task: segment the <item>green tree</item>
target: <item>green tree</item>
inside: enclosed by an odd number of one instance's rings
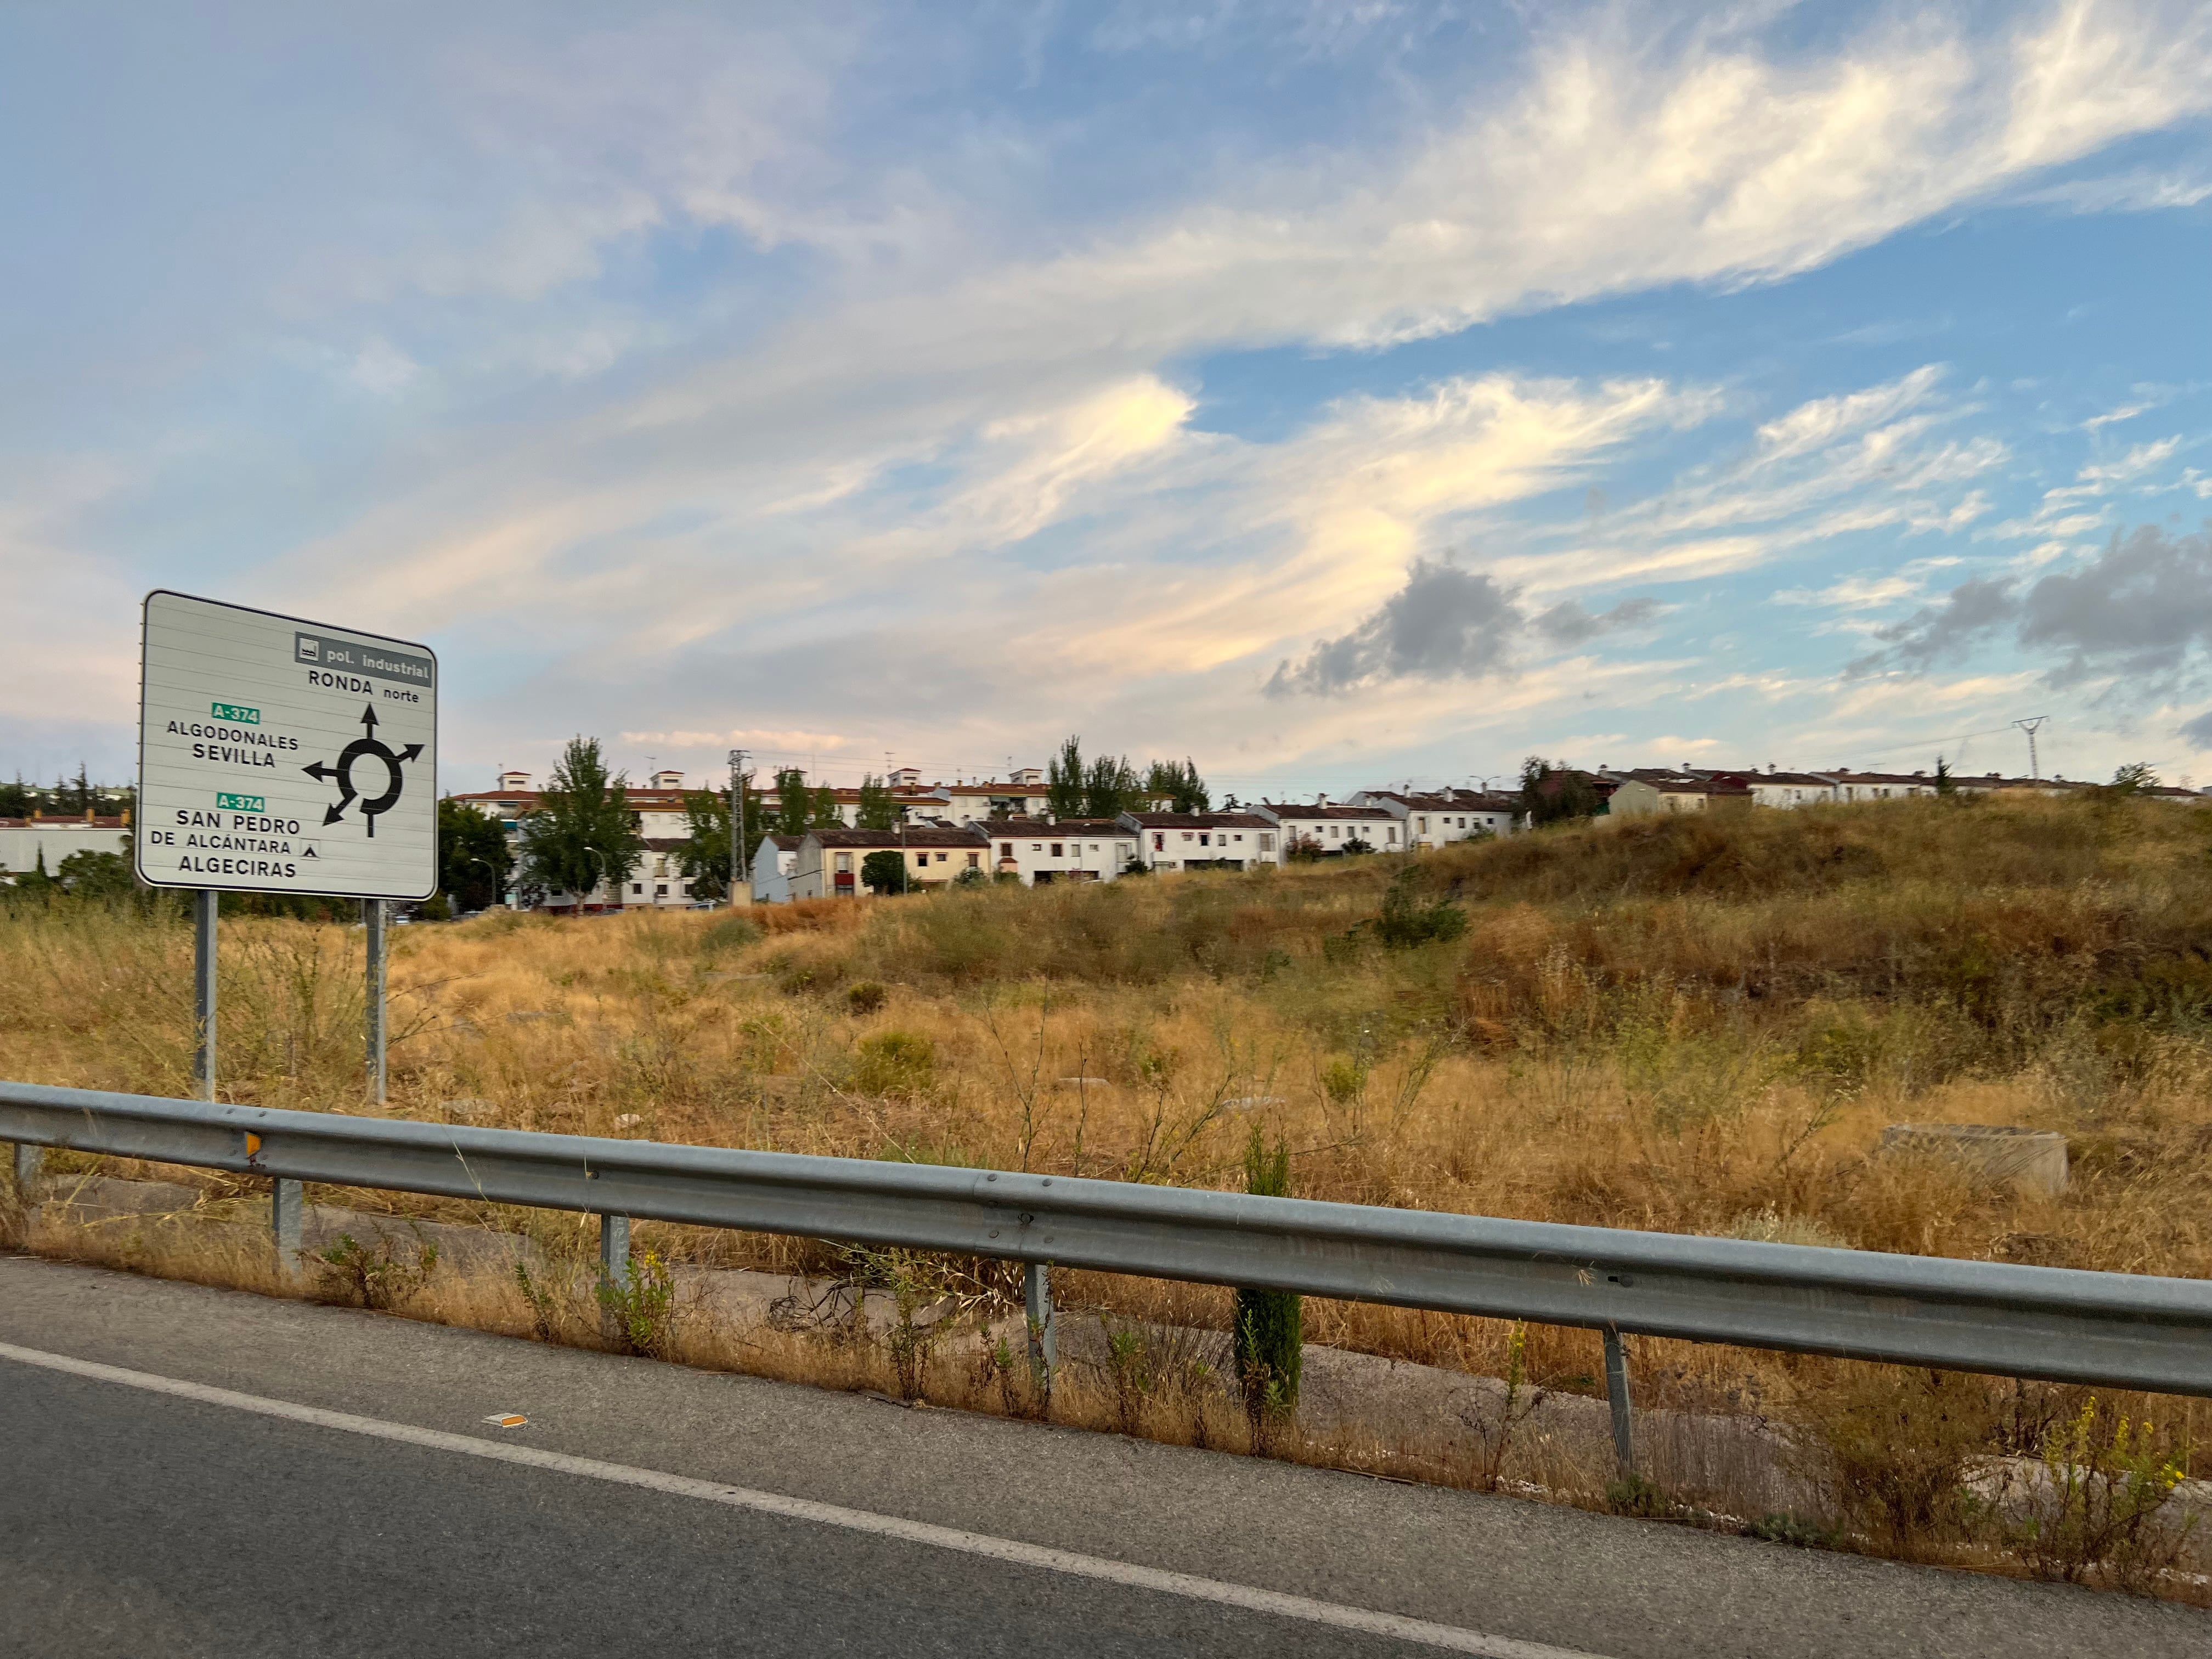
[[[903,853],[894,849],[884,849],[868,854],[862,861],[860,877],[861,884],[879,895],[900,894],[908,890],[909,884],[907,860]]]
[[[731,814],[728,797],[709,790],[686,793],[687,837],[675,853],[680,870],[690,881],[690,893],[695,899],[717,901],[726,898],[730,893],[732,863]]]
[[[1520,789],[1522,808],[1532,824],[1540,825],[1595,817],[1601,804],[1595,786],[1588,776],[1572,769],[1563,761],[1549,762],[1538,756],[1529,756],[1522,763]]]
[[[1954,795],[1958,792],[1954,770],[1947,758],[1940,755],[1936,758],[1934,779],[1936,792],[1939,796],[1947,797]]]
[[[42,901],[51,897],[56,890],[57,884],[46,869],[44,847],[36,848],[34,868],[16,877],[13,884],[12,896],[18,897],[35,898]]]
[[[504,827],[497,817],[471,804],[446,798],[438,802],[439,886],[456,909],[485,910],[501,903],[509,886],[515,860]]]
[[[2115,771],[2107,789],[2115,794],[2133,795],[2159,786],[2160,780],[2152,765],[2145,761],[2123,763]]]
[[[776,807],[769,823],[769,832],[792,836],[804,835],[811,826],[812,799],[802,770],[796,769],[779,769],[775,775]]]
[[[1211,795],[1193,763],[1188,757],[1182,763],[1157,760],[1152,761],[1145,787],[1151,795],[1168,797],[1171,811],[1184,813],[1202,813],[1211,810]]]
[[[903,810],[893,797],[886,782],[871,773],[864,776],[857,805],[855,828],[886,831],[896,826],[903,817]]]
[[[74,898],[94,901],[112,901],[136,896],[138,890],[128,858],[118,853],[83,850],[69,854],[62,860],[56,876],[58,886]]]
[[[521,821],[521,866],[526,882],[544,889],[586,896],[603,879],[619,890],[643,855],[644,847],[628,802],[626,776],[607,772],[598,740],[578,737],[570,739],[537,809]]]
[[[1065,738],[1058,753],[1048,760],[1046,792],[1048,813],[1055,819],[1079,817],[1085,811],[1085,769],[1078,737],[1072,735]]]
[[[1143,783],[1125,757],[1098,756],[1091,760],[1085,769],[1082,814],[1095,818],[1110,818],[1141,807],[1145,793]]]
[[[827,784],[814,788],[811,797],[808,828],[840,828],[846,827],[836,790]]]
[[[0,817],[27,818],[43,805],[41,794],[35,786],[27,784],[18,771],[13,783],[0,785]]]
[[[1296,1408],[1301,1380],[1303,1355],[1302,1297],[1295,1292],[1239,1288],[1235,1291],[1234,1363],[1249,1410],[1255,1419],[1285,1416]],[[1256,1195],[1288,1196],[1290,1192],[1290,1156],[1287,1146],[1279,1137],[1272,1149],[1266,1145],[1258,1125],[1252,1126],[1243,1159],[1247,1192]]]

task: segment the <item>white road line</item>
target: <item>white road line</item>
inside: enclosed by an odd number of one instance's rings
[[[2,1343],[0,1357],[47,1370],[256,1414],[383,1440],[610,1482],[994,1559],[1015,1565],[1176,1595],[1490,1659],[1602,1659],[1601,1656],[970,1532],[893,1516],[551,1451],[309,1407]]]

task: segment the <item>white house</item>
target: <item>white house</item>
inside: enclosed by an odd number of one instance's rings
[[[1770,764],[1764,772],[1748,769],[1725,775],[1740,780],[1751,790],[1755,805],[1785,810],[1837,801],[1842,799],[1835,777],[1806,773],[1779,771]],[[1698,775],[1716,775],[1710,769],[1698,769]]]
[[[1244,869],[1280,862],[1284,833],[1273,821],[1254,812],[1202,813],[1146,812],[1121,814],[1118,822],[1139,836],[1138,860],[1156,871],[1212,868]]]
[[[1379,806],[1313,805],[1261,802],[1251,810],[1278,825],[1283,833],[1282,854],[1285,859],[1307,850],[1321,856],[1341,855],[1350,848],[1373,852],[1405,852],[1405,826],[1397,816]]]
[[[48,877],[58,877],[63,860],[77,852],[113,853],[128,859],[131,849],[128,816],[106,817],[88,816],[81,818],[39,817],[26,819],[0,819],[0,884],[11,884],[14,878],[35,872],[42,860]]]
[[[1359,792],[1350,798],[1351,805],[1381,809],[1403,824],[1405,843],[1413,848],[1431,848],[1487,835],[1504,836],[1522,826],[1521,805],[1517,796],[1455,788],[1437,792],[1377,790]]]
[[[994,874],[1017,876],[1025,886],[1055,882],[1115,880],[1128,866],[1139,862],[1139,831],[1117,819],[1080,819],[1006,818],[988,821],[974,826],[989,837],[992,854],[987,867]]]
[[[754,902],[788,902],[792,896],[791,880],[796,864],[801,836],[785,835],[771,835],[762,836],[750,865],[750,891]]]
[[[983,874],[990,842],[976,828],[946,830],[908,827],[902,830],[813,830],[799,838],[789,879],[790,897],[857,896],[866,890],[861,878],[866,858],[876,852],[897,851],[907,864],[910,884],[919,887],[947,885],[970,870]]]
[[[1853,772],[1839,769],[1830,776],[1837,791],[1836,799],[1853,803],[1939,793],[1935,777],[1921,772],[1906,775]]]

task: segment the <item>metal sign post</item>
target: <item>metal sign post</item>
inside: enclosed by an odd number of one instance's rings
[[[367,952],[367,1064],[369,1098],[374,1104],[382,1105],[386,1100],[386,902],[380,899],[363,900]]]
[[[195,1076],[204,1099],[216,1097],[216,908],[220,891],[259,891],[360,898],[371,908],[367,1044],[370,1094],[381,1102],[386,1082],[385,900],[426,900],[437,890],[436,659],[426,646],[157,589],[143,603],[138,799],[133,833],[135,870],[147,885],[195,890]]]
[[[733,908],[738,903],[738,880],[744,869],[742,855],[744,845],[744,792],[742,769],[746,750],[733,749],[729,751],[732,782],[731,854],[732,866],[728,887],[727,902]]]
[[[216,1097],[216,1028],[218,893],[203,888],[193,892],[195,1079],[201,1099],[212,1103]]]

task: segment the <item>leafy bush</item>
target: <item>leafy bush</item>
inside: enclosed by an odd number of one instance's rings
[[[602,1277],[597,1290],[598,1299],[607,1316],[608,1332],[626,1352],[653,1358],[666,1357],[671,1346],[673,1331],[674,1288],[670,1269],[656,1251],[646,1250],[631,1255],[621,1278]]]
[[[326,1286],[356,1306],[386,1311],[398,1306],[422,1287],[438,1262],[440,1253],[434,1243],[422,1237],[418,1228],[411,1261],[388,1233],[380,1233],[373,1243],[365,1246],[347,1232],[315,1257]]]
[[[698,940],[701,955],[710,956],[739,951],[758,943],[765,937],[763,928],[750,916],[731,914],[718,917],[702,930]]]
[[[883,984],[872,981],[860,981],[853,985],[847,990],[847,1000],[851,1012],[856,1015],[865,1016],[879,1011],[886,1003],[889,994]]]
[[[1414,884],[1419,876],[1418,868],[1410,866],[1398,874],[1385,894],[1381,911],[1371,923],[1376,936],[1389,948],[1405,949],[1457,939],[1465,933],[1468,923],[1465,909],[1443,897],[1424,904],[1415,896]]]
[[[2142,1590],[2179,1559],[2195,1519],[2176,1525],[2162,1513],[2184,1475],[2187,1456],[2161,1447],[2153,1425],[2101,1413],[2093,1395],[2072,1419],[2052,1428],[2044,1438],[2039,1465],[2017,1516],[2002,1523],[2004,1545],[2039,1578],[2077,1583],[2106,1578],[2123,1589]]]
[[[1236,1290],[1232,1354],[1249,1411],[1256,1420],[1286,1416],[1296,1409],[1302,1375],[1303,1322],[1302,1297],[1293,1292],[1242,1288]],[[1243,1158],[1247,1192],[1258,1195],[1286,1196],[1290,1189],[1290,1157],[1287,1144],[1279,1139],[1270,1150],[1256,1124],[1252,1127]]]
[[[858,1045],[853,1074],[854,1085],[864,1092],[883,1095],[917,1096],[925,1093],[935,1078],[936,1045],[927,1037],[893,1030],[867,1037]]]

